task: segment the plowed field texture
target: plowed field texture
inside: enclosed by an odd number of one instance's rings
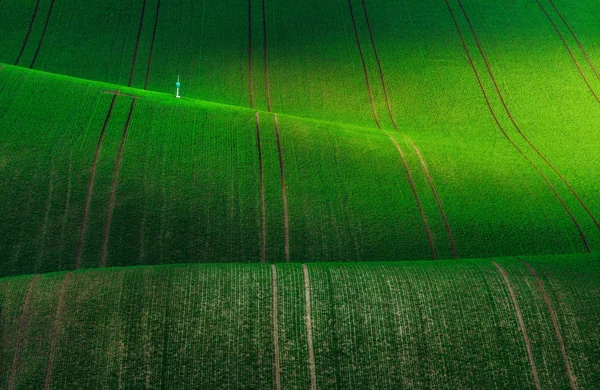
[[[600,377],[600,1],[587,0],[0,0],[0,389],[168,388],[173,389],[459,389],[599,389]],[[174,98],[176,78],[181,77],[181,99]]]

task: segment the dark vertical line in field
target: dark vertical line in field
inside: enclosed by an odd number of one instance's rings
[[[559,345],[569,380],[571,389],[576,390],[577,388],[576,380],[572,372],[569,362],[566,350],[560,330],[558,322],[557,316],[554,310],[550,299],[541,280],[533,267],[522,259],[519,259],[528,269],[535,279],[543,298],[551,319]]]
[[[467,22],[474,38],[480,54],[484,62],[489,75],[495,87],[496,92],[511,122],[519,134],[536,153],[557,175],[575,197],[580,205],[583,207],[587,214],[593,221],[598,231],[600,232],[600,224],[583,200],[566,179],[558,170],[539,150],[528,138],[523,132],[513,116],[506,102],[495,77],[493,73],[490,65],[469,17],[460,0],[457,1]],[[536,0],[540,6],[539,0]],[[566,44],[563,38],[563,42]],[[567,45],[567,49],[570,50]],[[551,19],[549,20],[553,23]],[[558,29],[556,29],[559,34]]]
[[[46,390],[50,389],[50,386],[53,372],[54,362],[60,332],[62,328],[62,316],[65,306],[65,296],[67,284],[72,274],[68,272],[63,279],[59,293],[56,311],[52,326],[50,337],[50,353],[47,364],[44,388]]]
[[[326,267],[327,277],[327,283],[329,291],[328,297],[329,303],[329,309],[330,325],[332,341],[332,349],[334,361],[332,364],[334,364],[335,379],[336,387],[339,389],[342,383],[340,369],[340,354],[341,356],[337,331],[337,316],[333,283],[333,279],[331,273],[331,269]]]
[[[251,0],[248,0],[248,54],[249,76],[249,82],[250,102],[251,108],[254,109],[253,81],[253,54],[252,35],[253,37],[252,30],[252,19]]]
[[[446,4],[451,16],[465,52],[483,95],[484,99],[491,114],[496,124],[504,136],[508,141],[530,165],[534,168],[547,184],[564,208],[578,231],[584,246],[587,252],[591,252],[585,236],[579,224],[562,198],[549,180],[535,163],[529,159],[521,149],[510,137],[499,121],[499,120],[492,106],[478,71],[474,63],[455,15],[450,6],[448,0],[445,0]]]
[[[122,138],[117,158],[111,190],[111,194],[104,233],[104,239],[101,263],[100,263],[99,267],[105,267],[107,259],[110,232],[115,203],[120,168],[121,164],[128,131],[129,129],[132,116],[136,102],[135,97],[132,101],[125,126],[123,131]]]
[[[151,43],[147,68],[146,78],[144,88],[146,90],[148,86],[150,74],[151,72],[151,65],[156,34],[160,8],[160,0],[158,0],[157,5],[155,18]]]
[[[271,107],[271,103],[269,81],[268,61],[267,48],[267,32],[266,19],[265,0],[262,0],[262,13],[263,35],[263,51],[265,74],[265,79],[266,95],[268,111],[270,112],[272,111]]]
[[[35,275],[31,280],[28,287],[22,307],[21,314],[18,321],[18,328],[16,338],[15,348],[11,365],[8,384],[8,390],[14,389],[15,378],[20,361],[20,354],[23,347],[25,328],[28,326],[31,315],[30,311],[31,297],[34,288],[39,278],[39,275]]]
[[[40,0],[38,0],[35,7],[34,12],[31,19],[28,31],[19,54],[15,62],[15,65],[18,65],[18,61],[19,62],[22,55],[29,40],[32,29],[33,26],[36,18],[40,3]]]
[[[362,6],[365,19],[369,33],[371,43],[377,64],[381,82],[388,111],[391,120],[394,127],[397,132],[402,133],[397,126],[389,98],[388,93],[387,86],[381,62],[378,53],[368,14],[365,2],[365,0],[362,0]],[[451,229],[431,176],[425,161],[417,147],[414,144],[406,135],[405,137],[413,147],[418,156],[431,190],[434,196],[438,208],[443,218],[448,236],[451,243],[454,258],[458,258]]]
[[[140,20],[136,41],[130,74],[129,82],[128,83],[128,87],[131,87],[134,75],[135,67],[137,56],[139,45],[140,38],[141,36],[144,18],[145,14],[146,4],[147,0],[144,0],[143,2]]]
[[[62,261],[64,245],[64,239],[67,220],[69,213],[70,204],[72,188],[72,176],[73,172],[72,165],[72,156],[74,149],[73,148],[69,157],[68,180],[67,187],[67,191],[63,215],[61,221],[61,231],[59,249],[59,265],[62,265]]]
[[[51,3],[48,14],[46,19],[45,24],[39,43],[36,51],[31,64],[30,68],[33,68],[37,59],[39,53],[44,41],[48,26],[53,10],[54,5],[56,0],[52,0]]]
[[[285,173],[284,164],[281,145],[279,125],[277,116],[275,113],[274,118],[275,128],[277,144],[280,169],[281,187],[283,204],[284,218],[285,249],[286,262],[290,262],[290,255],[289,232],[289,223],[288,208],[286,187],[285,180]]]
[[[308,270],[306,264],[302,264],[304,279],[305,303],[305,323],[307,331],[307,339],[309,359],[309,369],[311,385],[311,390],[316,390],[316,383],[315,362],[313,345],[312,324],[311,304],[310,299],[310,282]]]
[[[567,28],[572,36],[575,40],[580,49],[594,73],[596,77],[600,81],[600,75],[597,70],[590,58],[587,52],[581,43],[577,36],[561,13],[556,6],[553,0],[548,0],[552,6],[556,13]]]
[[[276,390],[281,390],[280,375],[281,371],[279,357],[279,345],[278,341],[279,337],[278,326],[278,301],[277,278],[276,268],[275,264],[271,264],[272,276],[272,292],[273,296],[272,305],[272,322],[273,332],[274,354],[274,360],[275,382],[274,386]]]
[[[109,120],[116,101],[117,95],[114,95],[112,99],[111,104],[108,111],[101,131],[96,149],[92,165],[86,198],[85,200],[84,213],[81,225],[77,252],[76,256],[75,269],[78,269],[80,265],[87,222],[90,205],[92,196],[97,163],[100,155],[102,143]]]
[[[256,133],[257,141],[257,149],[259,161],[259,186],[260,196],[261,218],[261,262],[265,262],[266,256],[266,212],[265,205],[264,182],[264,174],[262,152],[261,144],[260,125],[259,116],[258,112],[255,112]]]
[[[54,161],[52,161],[51,174],[48,189],[48,195],[46,200],[45,211],[40,234],[39,245],[39,252],[37,256],[35,272],[39,273],[43,256],[47,232],[47,227],[49,220],[49,216],[51,209],[53,193],[54,193],[54,182],[56,174],[54,165]]]
[[[509,280],[508,276],[503,268],[497,263],[492,261],[492,262],[501,274],[504,283],[508,290],[513,303],[513,305],[515,312],[524,341],[535,385],[538,390],[541,390],[541,386],[539,380],[529,339],[526,328],[521,311],[519,307],[516,295]]]
[[[587,78],[583,72],[579,64],[564,37],[548,13],[539,0],[536,0],[537,4],[553,27],[555,31],[559,37],[570,56],[580,75],[586,84],[591,93],[598,103],[600,103],[600,99],[596,93],[593,89]],[[593,65],[592,66],[593,70],[597,77],[599,77]],[[577,38],[574,39],[578,42]],[[586,57],[587,59],[587,52]]]

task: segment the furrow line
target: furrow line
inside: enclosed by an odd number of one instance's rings
[[[492,262],[498,270],[501,275],[505,285],[508,290],[513,303],[514,308],[522,335],[524,340],[531,369],[535,385],[537,390],[541,390],[541,387],[537,371],[535,364],[532,350],[526,328],[521,311],[519,307],[516,295],[509,280],[508,276],[503,268],[497,263],[492,261]]]
[[[591,218],[595,225],[597,230],[600,232],[600,223],[592,213],[589,208],[567,180],[558,170],[540,151],[528,138],[517,123],[510,110],[499,87],[499,85],[493,73],[484,50],[483,49],[469,17],[460,0],[457,1],[467,21],[474,38],[479,51],[485,64],[486,68],[495,87],[498,96],[511,122],[519,134],[526,142],[546,164],[561,180],[575,197],[580,205],[583,207],[587,215]],[[540,6],[539,0],[536,0]]]
[[[58,341],[60,332],[62,328],[61,324],[62,320],[62,316],[65,309],[65,296],[67,284],[72,274],[68,272],[63,279],[59,293],[56,312],[51,331],[50,338],[50,353],[47,364],[46,371],[44,390],[50,389],[51,381],[54,367],[54,363]]]
[[[312,324],[311,304],[310,299],[310,282],[308,270],[306,264],[302,264],[304,279],[305,301],[305,323],[307,331],[307,339],[309,359],[309,369],[311,386],[311,390],[316,390],[316,384],[315,361],[313,345]]]
[[[134,75],[135,67],[139,45],[143,24],[145,13],[147,0],[144,0],[143,2],[140,20],[136,41],[130,74],[130,78],[128,83],[128,87],[131,87]]]
[[[274,386],[276,390],[281,390],[280,372],[281,372],[279,357],[279,345],[278,341],[279,337],[278,324],[278,303],[277,276],[275,263],[271,265],[272,275],[272,292],[273,296],[272,305],[272,323],[273,331],[274,353],[274,360],[275,382]]]
[[[111,194],[104,233],[104,239],[101,263],[98,265],[102,268],[106,266],[111,225],[114,211],[118,181],[121,164],[128,132],[136,102],[136,99],[133,99],[131,104],[126,123],[124,128],[117,158],[111,190]]]
[[[535,163],[529,159],[521,149],[510,137],[500,122],[492,106],[478,71],[475,66],[474,62],[459,26],[455,15],[450,6],[448,0],[445,0],[446,4],[451,16],[465,52],[483,95],[488,108],[496,124],[504,136],[508,141],[520,154],[538,173],[544,180],[560,202],[577,229],[587,252],[591,252],[585,236],[581,229],[579,224],[565,203],[549,180]]]
[[[15,385],[15,379],[20,361],[20,354],[23,347],[25,329],[28,325],[31,314],[30,311],[30,303],[33,290],[39,278],[39,275],[35,275],[31,280],[28,287],[23,304],[21,314],[18,321],[18,328],[16,338],[15,350],[13,356],[9,377],[8,386],[8,390],[14,389]]]
[[[268,111],[270,112],[272,111],[271,107],[271,103],[269,81],[268,59],[267,54],[267,34],[266,19],[265,0],[262,0],[262,13],[263,35],[263,51],[265,74],[265,78],[266,96]]]
[[[41,0],[37,0],[37,1],[32,18],[30,22],[29,28],[19,54],[15,62],[15,65],[19,65],[18,64],[28,42],[34,23],[36,18],[40,3]]]
[[[557,316],[554,310],[550,299],[541,280],[533,267],[522,259],[519,259],[528,269],[534,278],[543,297],[545,304],[550,315],[551,319],[559,345],[569,380],[570,386],[572,390],[577,390],[576,379],[572,372],[569,362],[566,350],[559,326]]]
[[[146,78],[144,88],[144,90],[147,90],[151,71],[151,64],[152,60],[156,34],[160,8],[161,1],[159,0],[158,0],[157,5],[155,18],[152,37],[147,68]]]
[[[36,51],[31,64],[30,68],[31,70],[34,66],[41,48],[46,34],[49,22],[50,19],[52,14],[55,2],[55,0],[52,0],[51,3],[48,14],[46,19],[44,28]]]
[[[249,82],[250,102],[251,108],[254,109],[255,105],[254,105],[253,82],[253,54],[252,35],[253,37],[252,30],[252,19],[251,0],[248,0],[248,49],[249,71]]]
[[[79,239],[77,252],[75,262],[75,269],[79,269],[83,248],[85,233],[91,200],[92,196],[97,165],[101,150],[102,144],[106,129],[114,107],[117,96],[114,95],[103,125],[102,129],[96,149],[91,169],[90,178],[85,201],[84,212],[80,229]]]
[[[260,193],[261,215],[261,261],[265,263],[266,255],[266,212],[265,205],[264,182],[264,174],[262,153],[260,128],[259,113],[255,111],[256,132],[257,140],[257,144],[259,163],[259,181]]]
[[[285,173],[284,164],[281,145],[279,125],[277,116],[275,113],[274,118],[276,136],[280,169],[281,188],[283,204],[284,218],[285,249],[286,262],[290,262],[290,255],[289,232],[289,223],[288,208],[286,188],[285,179]]]

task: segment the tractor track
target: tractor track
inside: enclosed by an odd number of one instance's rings
[[[508,141],[519,153],[538,173],[542,177],[561,204],[569,216],[578,231],[583,244],[587,252],[590,253],[591,251],[586,238],[579,224],[562,198],[546,176],[536,164],[528,158],[522,150],[510,137],[500,122],[492,106],[480,76],[478,72],[459,26],[455,15],[451,8],[448,0],[445,0],[446,4],[454,23],[456,29],[472,69],[476,77],[478,84],[486,102],[486,104],[496,124],[504,136]]]
[[[71,276],[71,271],[64,276],[59,293],[56,311],[50,335],[50,352],[46,368],[44,390],[50,389],[50,386],[52,377],[57,346],[60,332],[62,328],[61,326],[62,316],[65,309],[65,296],[67,284]]]
[[[310,281],[308,269],[306,264],[302,264],[304,279],[305,305],[305,324],[307,332],[307,337],[309,364],[309,369],[311,386],[311,390],[316,390],[316,382],[315,361],[313,343],[313,336],[312,321],[311,306],[310,285]]]
[[[131,87],[133,80],[135,70],[135,66],[136,62],[140,39],[142,31],[147,1],[148,0],[144,0],[143,2],[140,20],[136,41],[132,63],[128,85],[128,87]]]
[[[147,68],[144,90],[147,90],[151,71],[151,64],[152,60],[156,34],[160,8],[161,1],[159,0],[158,0],[157,5],[153,31],[149,53],[148,63]]]
[[[248,50],[249,72],[249,83],[250,101],[250,105],[253,110],[255,107],[254,103],[253,84],[253,53],[252,36],[253,38],[252,29],[252,19],[251,0],[248,0]]]
[[[285,254],[286,262],[290,262],[290,255],[289,232],[289,221],[288,208],[286,187],[285,180],[285,172],[284,165],[280,135],[279,125],[277,116],[275,113],[274,118],[275,128],[277,144],[280,169],[280,173],[281,187],[283,206],[284,216],[284,223],[285,245]]]
[[[267,58],[267,34],[266,17],[265,0],[262,0],[262,13],[263,35],[263,51],[265,74],[265,78],[266,96],[268,111],[272,113],[271,104],[269,81],[268,56]]]
[[[395,146],[401,158],[412,191],[419,210],[419,212],[425,228],[430,248],[431,254],[433,259],[436,259],[436,254],[432,234],[425,216],[423,208],[417,192],[411,172],[403,152],[400,146],[393,137],[382,128],[378,119],[374,105],[370,83],[364,55],[360,41],[356,20],[351,0],[348,0],[349,7],[354,30],[356,43],[360,54],[362,65],[371,106],[372,113],[377,127],[386,134]],[[384,81],[380,63],[377,54],[376,55],[381,73],[382,81]],[[384,84],[384,88],[389,109],[389,101],[387,98],[387,90]],[[374,50],[375,50],[374,42],[372,34],[371,35],[372,42]],[[390,114],[393,118],[393,114],[390,109]],[[366,8],[364,8],[365,14],[366,17]],[[395,122],[392,118],[395,127],[396,126]]]
[[[479,51],[484,61],[486,68],[495,87],[498,96],[512,124],[519,134],[526,142],[546,164],[560,179],[565,184],[569,190],[575,197],[586,213],[593,221],[598,231],[600,232],[600,224],[588,207],[571,185],[555,166],[551,163],[529,139],[523,132],[510,111],[491,68],[484,50],[483,49],[468,15],[462,4],[462,0],[457,0],[464,15],[467,21],[474,38]]]
[[[522,259],[519,259],[528,269],[533,277],[535,278],[538,288],[543,297],[546,306],[552,322],[559,345],[569,380],[570,386],[572,390],[577,390],[576,379],[571,370],[563,339],[559,328],[557,316],[552,306],[551,301],[539,276],[533,267]]]
[[[404,135],[406,139],[411,145],[416,152],[427,179],[428,183],[433,194],[438,208],[443,218],[447,234],[451,244],[454,258],[458,258],[456,247],[452,232],[446,215],[427,165],[420,151],[412,141],[412,140],[402,133],[397,126],[388,95],[388,91],[383,70],[377,49],[368,14],[365,2],[365,0],[362,0],[362,6],[366,23],[369,33],[371,43],[377,64],[389,115],[393,125],[397,132]]]
[[[589,81],[583,72],[579,64],[564,37],[548,13],[539,0],[536,0],[537,4],[544,14],[561,40],[565,48],[568,52],[580,75],[586,84],[588,88],[598,103],[600,103],[600,98],[593,89]],[[567,26],[568,30],[569,29],[582,50],[583,50],[587,59],[595,73],[598,78],[595,68],[591,63],[587,55],[583,48],[568,25]],[[566,24],[563,18],[563,22]]]
[[[52,14],[55,2],[55,0],[52,0],[51,3],[48,14],[46,19],[44,28],[37,48],[31,64],[30,68],[31,70],[34,66],[45,38],[49,22],[50,19]]]
[[[123,132],[116,163],[115,164],[115,168],[112,185],[111,186],[111,194],[104,233],[103,236],[104,240],[103,245],[102,258],[99,267],[104,268],[107,263],[108,246],[112,220],[115,204],[118,181],[121,164],[128,132],[136,102],[135,97],[132,101],[126,122]]]
[[[280,372],[281,372],[279,357],[279,348],[278,313],[278,299],[277,280],[276,265],[271,263],[272,277],[272,293],[273,297],[272,302],[272,322],[273,332],[274,354],[274,361],[275,381],[274,386],[275,390],[281,390]]]
[[[264,182],[264,173],[262,153],[260,128],[259,113],[255,112],[256,133],[257,141],[257,149],[259,161],[259,179],[260,193],[261,215],[261,262],[265,263],[266,255],[266,212],[265,205]]]
[[[84,212],[80,229],[79,239],[77,252],[75,262],[75,269],[79,269],[83,248],[86,227],[93,190],[94,182],[98,160],[100,155],[102,144],[106,129],[108,124],[116,101],[117,95],[114,95],[112,99],[111,104],[107,113],[101,132],[96,149],[91,169],[90,178],[85,201]]]
[[[32,18],[30,22],[29,28],[19,54],[15,62],[15,65],[19,65],[18,64],[28,42],[37,14],[41,0],[38,0],[36,4]]]

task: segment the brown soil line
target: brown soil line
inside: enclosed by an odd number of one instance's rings
[[[40,3],[40,0],[38,0],[36,4],[32,18],[30,22],[29,28],[19,54],[15,62],[15,65],[18,65],[18,61],[19,62],[22,55],[29,40],[32,29],[33,26],[36,18]]]
[[[556,6],[553,0],[548,0],[557,14],[560,18],[571,34],[575,40],[581,51],[584,55],[593,72],[598,80],[600,80],[600,75],[597,70],[590,58],[587,52],[581,43],[577,36],[561,13]]]
[[[454,258],[457,260],[458,256],[451,228],[443,207],[440,200],[434,183],[431,175],[429,171],[426,163],[420,151],[410,138],[406,137],[408,141],[413,147],[419,159],[423,169],[425,173],[430,187],[434,196],[439,210],[443,218],[447,234],[450,241],[453,253]]]
[[[597,229],[600,233],[600,223],[591,212],[588,206],[584,203],[582,199],[562,174],[558,170],[540,151],[529,139],[523,132],[519,125],[518,125],[507,104],[497,82],[485,53],[468,15],[462,4],[461,0],[457,0],[467,21],[479,51],[483,59],[489,75],[495,87],[495,89],[508,116],[511,122],[520,135],[527,143],[546,164],[549,167],[553,170],[570,191],[576,198],[578,202],[584,209],[596,226]],[[536,0],[540,6],[539,0]],[[567,47],[569,51],[571,50]]]
[[[20,362],[20,355],[24,342],[24,333],[29,323],[30,317],[31,316],[30,309],[31,295],[36,284],[39,279],[39,275],[35,275],[31,280],[28,287],[22,307],[21,316],[20,314],[16,340],[15,349],[10,371],[8,385],[8,390],[14,389],[15,383],[15,378]]]
[[[249,84],[250,100],[251,108],[254,109],[255,105],[254,105],[253,82],[253,57],[252,38],[253,34],[252,33],[252,17],[251,4],[251,0],[248,0],[248,50],[249,72]]]
[[[263,51],[265,74],[265,79],[266,95],[268,110],[270,112],[272,111],[271,104],[270,92],[269,81],[268,60],[267,53],[267,36],[266,19],[265,0],[262,0],[262,12],[263,34]]]
[[[567,206],[554,187],[540,169],[533,163],[510,137],[504,129],[491,105],[490,101],[480,76],[474,64],[473,59],[467,46],[463,35],[455,15],[450,6],[448,0],[445,0],[446,4],[454,23],[456,29],[472,69],[474,73],[485,100],[488,108],[496,124],[504,136],[508,141],[530,165],[534,168],[547,184],[562,205],[576,227],[582,240],[584,246],[588,253],[591,252],[585,236],[575,218]]]
[[[527,352],[532,373],[535,384],[537,389],[541,390],[541,387],[537,371],[535,364],[530,342],[524,322],[522,314],[519,307],[516,295],[509,280],[508,276],[503,268],[497,263],[492,261],[492,262],[499,271],[508,290],[512,299],[515,311],[518,321],[521,332],[523,336]]]
[[[130,74],[130,78],[128,83],[128,87],[131,87],[134,75],[135,67],[139,45],[142,30],[145,13],[146,6],[147,0],[144,0],[143,3],[138,31],[134,52]]]
[[[88,190],[86,196],[84,209],[84,213],[81,225],[77,252],[75,262],[75,269],[78,269],[80,265],[86,228],[90,205],[92,196],[97,164],[101,151],[102,143],[109,120],[116,101],[117,95],[114,95],[103,125],[95,153],[91,169],[90,178],[88,186]]]
[[[271,264],[272,276],[272,292],[273,296],[272,307],[272,323],[273,331],[274,353],[275,386],[276,390],[281,390],[280,375],[281,371],[279,357],[279,345],[278,341],[279,337],[278,326],[278,300],[277,279],[276,268],[275,264]]]
[[[374,104],[372,92],[369,79],[365,60],[364,55],[360,41],[360,39],[357,28],[356,21],[352,4],[350,0],[348,0],[349,7],[354,30],[355,38],[360,55],[368,93],[373,117],[378,128],[381,129],[380,123],[378,119]]]
[[[559,345],[570,384],[572,390],[577,390],[576,379],[572,372],[569,362],[566,350],[560,330],[558,323],[557,315],[554,310],[550,299],[541,280],[533,267],[528,263],[521,259],[519,259],[528,269],[533,277],[535,278],[536,282],[545,302],[545,304],[550,315],[551,319]]]
[[[302,264],[304,279],[305,301],[305,323],[307,330],[307,336],[309,359],[309,368],[311,383],[311,390],[316,390],[316,383],[315,362],[313,345],[312,326],[312,319],[310,297],[310,283],[308,270],[306,264]]]
[[[151,43],[149,54],[147,69],[146,78],[144,88],[144,90],[146,90],[148,86],[150,74],[151,72],[151,65],[152,59],[155,40],[159,16],[160,6],[160,0],[158,0],[157,5],[155,18]]]
[[[104,234],[104,240],[102,256],[100,267],[106,267],[109,239],[112,219],[114,210],[116,195],[118,180],[124,149],[131,120],[137,99],[133,99],[130,108],[125,126],[123,131],[122,138],[115,167],[115,171],[111,188],[111,194]]]
[[[59,333],[62,329],[62,317],[64,313],[66,287],[72,273],[67,273],[63,279],[59,293],[56,312],[51,331],[50,338],[50,353],[46,369],[45,383],[44,388],[46,390],[50,388],[51,381],[53,372],[53,368],[59,336]]]
[[[39,53],[44,41],[48,26],[53,10],[54,5],[56,0],[52,0],[51,3],[49,10],[48,15],[46,19],[45,24],[39,43],[36,51],[31,64],[30,69],[34,67],[36,61]]]
[[[140,96],[122,93],[121,91],[117,90],[103,90],[102,93],[120,96],[128,97],[136,99],[140,99],[144,97],[142,96]]]
[[[266,212],[265,205],[264,182],[264,174],[262,153],[261,144],[260,125],[259,116],[258,112],[255,112],[256,132],[259,163],[259,180],[260,192],[261,214],[261,262],[265,262],[266,256]]]
[[[277,115],[274,115],[274,119],[279,160],[280,167],[281,187],[283,203],[284,215],[285,248],[286,263],[290,261],[290,255],[289,232],[289,221],[288,208],[286,188],[285,181],[285,173],[284,164],[281,145],[279,125]]]
[[[422,221],[426,230],[428,241],[430,248],[432,259],[437,259],[435,248],[431,231],[428,224],[426,217],[411,174],[406,160],[403,152],[401,148],[394,138],[390,134],[386,132],[386,134],[395,146],[401,158],[412,192],[417,204]]]

